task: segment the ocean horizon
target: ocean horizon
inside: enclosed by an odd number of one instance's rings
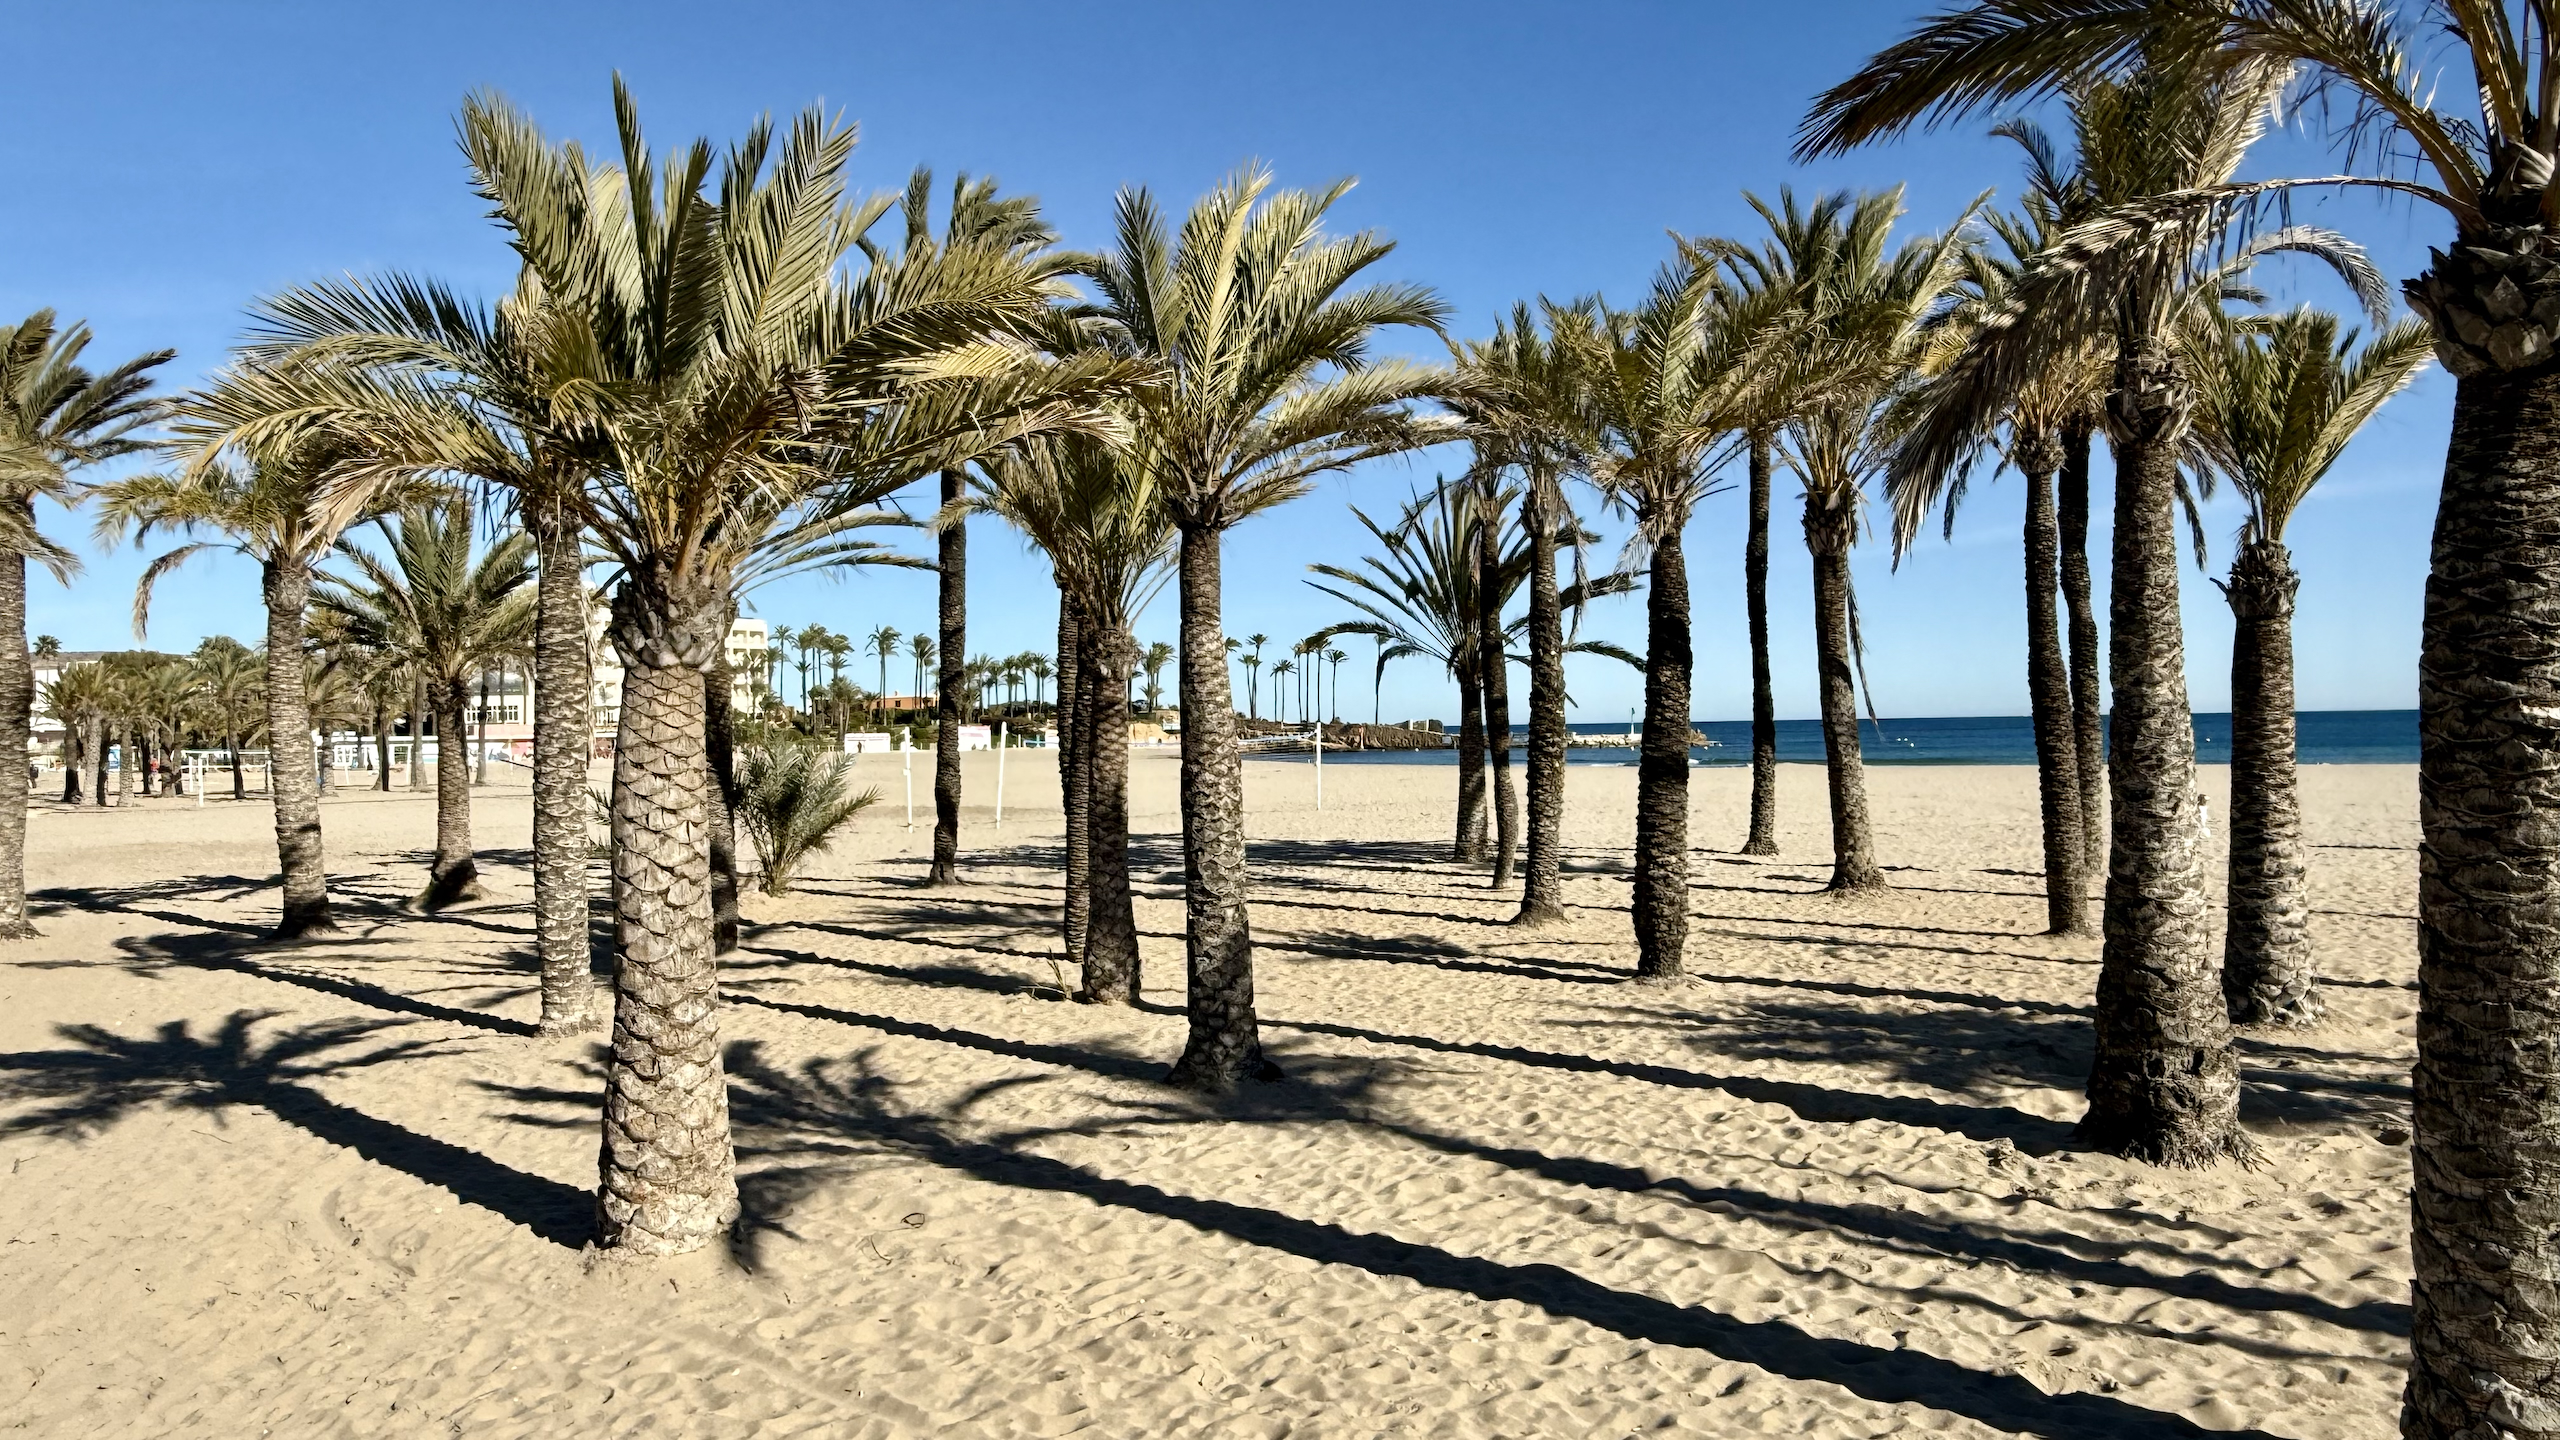
[[[2033,765],[2035,756],[2031,719],[2025,715],[1862,720],[1859,729],[1863,760],[1870,765]],[[2418,760],[2417,712],[2413,709],[2297,711],[2297,761],[2301,764],[2415,764]],[[1695,728],[1716,744],[1691,749],[1693,763],[1704,766],[1737,766],[1749,764],[1751,727],[1749,721],[1696,721]],[[1814,718],[1777,721],[1778,754],[1782,763],[1822,763],[1826,759],[1820,722]],[[2232,719],[2228,712],[2196,712],[2193,717],[2198,764],[2228,763]],[[1326,763],[1457,763],[1455,748],[1418,751],[1327,751]],[[1632,765],[1633,753],[1622,747],[1591,747],[1568,750],[1568,763]],[[1631,728],[1624,722],[1576,722],[1569,729],[1581,735],[1622,735]],[[1307,754],[1248,754],[1250,758],[1307,763]],[[1526,726],[1513,726],[1514,750],[1525,744]]]

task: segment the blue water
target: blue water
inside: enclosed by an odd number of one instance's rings
[[[2027,716],[1885,719],[1881,726],[1861,720],[1861,751],[1867,764],[1957,764],[2032,765],[2035,759],[2032,730]],[[2415,764],[2418,759],[2417,714],[2414,710],[2298,712],[2297,757],[2302,764]],[[1751,727],[1747,721],[1708,721],[1696,726],[1717,745],[1691,751],[1693,762],[1704,765],[1748,765]],[[1779,758],[1784,762],[1820,763],[1826,758],[1818,720],[1779,720],[1777,730]],[[2194,715],[2199,763],[2227,763],[2230,749],[2230,715],[2221,711]],[[1395,763],[1456,764],[1456,750],[1356,752],[1328,750],[1325,763]],[[1632,765],[1636,756],[1630,748],[1570,749],[1569,763]],[[1578,733],[1622,735],[1629,729],[1624,723],[1582,723],[1570,727]],[[1306,754],[1250,757],[1306,764]],[[1526,737],[1525,727],[1515,727],[1515,758]]]

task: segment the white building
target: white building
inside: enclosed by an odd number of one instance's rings
[[[591,608],[588,629],[592,690],[593,734],[600,739],[617,735],[624,672],[618,652],[604,633],[609,617],[601,599]],[[732,674],[731,704],[735,713],[750,713],[756,705],[766,672],[763,656],[770,638],[766,620],[743,616],[734,622],[727,638],[727,658]]]

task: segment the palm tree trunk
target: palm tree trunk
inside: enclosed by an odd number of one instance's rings
[[[1653,539],[1648,581],[1645,710],[1638,763],[1632,908],[1633,927],[1639,954],[1637,978],[1666,982],[1684,977],[1688,910],[1687,832],[1690,766],[1692,652],[1689,601],[1681,528],[1686,516],[1676,516]]]
[[[739,1206],[719,1035],[720,1000],[713,942],[707,821],[711,781],[705,755],[705,677],[725,639],[725,604],[698,581],[684,588],[645,572],[626,576],[613,602],[611,637],[625,665],[612,805],[615,1006],[607,1069],[598,1204],[598,1246],[660,1256],[700,1249],[735,1220]]]
[[[2057,621],[2058,539],[2052,480],[2060,459],[2059,447],[2043,435],[2028,435],[2014,449],[2027,488],[2024,540],[2029,689],[2037,758],[2049,935],[2070,936],[2086,934],[2086,837],[2080,813],[2081,792],[2067,668]]]
[[[735,811],[739,795],[735,776],[732,677],[724,638],[737,617],[734,598],[727,607],[722,641],[703,683],[705,761],[711,784],[704,798],[713,914],[714,955],[731,953],[741,942]]]
[[[533,881],[537,954],[541,978],[541,1034],[559,1037],[593,1028],[599,1020],[593,1001],[588,853],[588,771],[593,748],[592,677],[586,636],[587,608],[580,527],[555,511],[532,505],[527,508],[538,556],[534,680],[536,692],[533,746]]]
[[[91,781],[91,801],[96,808],[104,808],[109,805],[108,788],[109,762],[107,724],[106,717],[102,714],[90,717],[87,727],[87,745],[92,772]],[[235,799],[243,794],[235,787]]]
[[[1229,1091],[1245,1079],[1277,1078],[1278,1071],[1263,1056],[1254,1006],[1251,935],[1247,888],[1241,760],[1223,647],[1221,529],[1185,526],[1181,537],[1179,586],[1182,729],[1181,793],[1186,867],[1186,945],[1188,1034],[1184,1051],[1167,1079],[1179,1087],[1214,1093]]]
[[[116,804],[119,808],[128,807],[132,796],[132,785],[136,762],[135,730],[129,718],[119,716],[114,739],[117,743],[116,784]]]
[[[1128,708],[1126,680],[1137,652],[1131,635],[1117,623],[1091,624],[1076,704],[1077,726],[1085,733],[1089,885],[1092,905],[1083,961],[1083,986],[1078,998],[1091,1003],[1138,1004],[1140,993],[1140,959],[1128,860]],[[1064,697],[1066,678],[1062,666],[1059,679]]]
[[[1453,860],[1466,864],[1487,859],[1487,802],[1481,685],[1472,651],[1459,657],[1454,667],[1460,693],[1459,778]]]
[[[377,703],[374,712],[374,730],[377,748],[378,770],[374,787],[377,791],[388,792],[393,788],[391,780],[392,766],[390,747],[390,717],[387,707]]]
[[[1837,893],[1877,890],[1885,886],[1883,871],[1876,860],[1864,785],[1854,666],[1853,597],[1849,555],[1855,516],[1843,506],[1827,505],[1808,492],[1802,524],[1811,554],[1818,655],[1819,696],[1823,726],[1835,865],[1827,890]]]
[[[1491,887],[1502,888],[1510,885],[1520,838],[1520,808],[1510,769],[1510,718],[1507,683],[1507,638],[1498,595],[1503,505],[1490,476],[1477,490],[1482,509],[1477,528],[1478,610],[1477,641],[1481,667],[1485,738],[1491,764],[1495,839]],[[1311,656],[1311,669],[1321,661]]]
[[[414,792],[423,792],[431,786],[425,769],[424,750],[425,729],[430,711],[429,689],[426,677],[422,673],[413,681],[413,700],[410,718],[411,747],[408,780],[408,788]],[[442,766],[446,736],[439,733],[439,770]]]
[[[325,726],[315,726],[320,730],[316,746],[317,776],[317,794],[325,799],[334,791],[334,747],[330,742],[330,736]],[[149,796],[151,774],[146,756],[141,775],[144,796]],[[145,738],[141,743],[147,748],[148,742]]]
[[[1752,784],[1749,834],[1741,853],[1747,856],[1777,855],[1777,801],[1778,753],[1770,654],[1767,598],[1773,469],[1773,442],[1769,435],[1756,433],[1750,437],[1748,468],[1748,515],[1744,561],[1747,622],[1752,668]]]
[[[957,863],[962,785],[959,725],[968,681],[965,660],[966,624],[966,534],[964,524],[954,523],[941,531],[938,538],[938,669],[936,713],[937,725],[934,792],[936,815],[928,886],[946,886],[960,884]],[[963,498],[964,474],[957,469],[941,472],[941,499],[946,508]]]
[[[2560,1312],[2550,1278],[2560,1267],[2560,1098],[2552,1063],[2560,1040],[2560,839],[2549,819],[2560,807],[2553,710],[2560,687],[2560,593],[2552,543],[2560,531],[2560,370],[2546,361],[2520,373],[2492,369],[2460,378],[2427,588],[2419,683],[2421,757],[2417,1054],[2413,1075],[2412,1354],[2401,1433],[2416,1440],[2499,1434],[2542,1440],[2554,1433],[2551,1356],[2560,1352]],[[2438,356],[2462,354],[2440,337]],[[2461,262],[2438,256],[2439,274]]]
[[[489,672],[483,667],[478,676],[477,705],[473,728],[472,774],[474,785],[485,787],[488,783],[487,717],[490,697]]]
[[[452,750],[452,744],[467,732],[464,714],[470,695],[467,678],[457,675],[439,677],[433,697],[440,755],[436,768],[436,846],[427,886],[414,903],[426,911],[483,897],[477,878],[471,827],[471,779],[467,757]]]
[[[0,940],[27,938],[37,934],[27,910],[24,873],[27,805],[31,781],[27,765],[35,687],[32,662],[26,638],[26,582],[24,557],[0,554],[0,752],[8,761],[0,775]],[[22,515],[32,525],[32,501],[21,501]]]
[[[267,613],[266,694],[274,823],[282,878],[282,914],[275,935],[281,940],[336,931],[330,909],[303,659],[304,621],[311,582],[310,568],[296,561],[270,560],[261,574]]]
[[[1092,905],[1090,858],[1090,767],[1095,737],[1086,722],[1090,712],[1088,688],[1083,685],[1086,638],[1082,605],[1063,588],[1060,592],[1056,641],[1059,655],[1061,710],[1059,727],[1064,748],[1059,752],[1064,823],[1064,900],[1061,929],[1068,964],[1080,966],[1084,963]]]
[[[230,758],[230,771],[232,786],[232,798],[236,801],[244,801],[246,796],[242,748],[243,740],[236,730],[227,733],[225,738]],[[93,720],[89,726],[88,747],[100,768],[100,792],[99,803],[103,804],[103,758],[97,738],[97,722]]]
[[[1527,819],[1522,906],[1512,923],[1530,928],[1556,924],[1566,919],[1561,896],[1560,856],[1567,750],[1561,607],[1558,591],[1554,519],[1549,504],[1548,483],[1533,475],[1521,502],[1529,539],[1528,632],[1530,683],[1526,777]]]
[[[2096,1052],[2079,1136],[2095,1148],[2156,1164],[2194,1166],[2250,1152],[2236,1121],[2239,1081],[2228,1018],[2215,973],[2202,882],[2202,847],[2194,776],[2192,720],[2184,680],[2173,505],[2185,385],[2176,358],[2159,341],[2146,339],[2120,355],[2109,405],[2116,450],[2116,485],[2110,607],[2111,734],[2111,848],[2104,914],[2105,943],[2095,1005]]]
[[[2063,433],[2063,461],[2059,476],[2060,577],[2067,618],[2071,698],[2084,847],[2081,869],[2085,882],[2103,874],[2108,864],[2106,833],[2106,763],[2102,697],[2104,682],[2088,546],[2092,421],[2084,416],[2065,425]]]
[[[2306,862],[2296,784],[2294,693],[2290,624],[2299,580],[2280,541],[2244,542],[2224,591],[2235,615],[2232,673],[2231,805],[2227,905],[2222,981],[2229,1017],[2237,1025],[2298,1026],[2319,1016],[2308,922]]]
[[[62,804],[77,805],[82,802],[83,776],[86,759],[83,749],[85,722],[74,721],[70,716],[59,716],[65,730],[62,743],[64,779]]]

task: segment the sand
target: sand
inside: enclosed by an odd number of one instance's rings
[[[924,834],[902,828],[895,762],[866,761],[889,794],[794,897],[749,897],[750,938],[725,973],[746,1223],[736,1245],[668,1264],[599,1263],[582,1249],[597,1146],[595,1045],[534,1039],[525,791],[497,785],[475,802],[490,899],[431,919],[402,913],[433,832],[427,797],[341,794],[322,812],[349,929],[330,943],[262,948],[274,851],[259,803],[34,813],[30,869],[45,936],[0,950],[0,1429],[47,1436],[1540,1436],[2001,1434],[2166,1437],[2221,1430],[2337,1440],[2394,1435],[2407,1327],[2406,1080],[2413,1008],[2414,769],[2313,767],[2303,777],[2329,1019],[2312,1031],[2240,1042],[2263,1169],[2169,1173],[2071,1152],[2098,948],[2042,939],[2030,770],[1882,767],[1869,776],[1891,895],[1827,899],[1820,772],[1785,770],[1783,858],[1739,858],[1746,775],[1698,773],[1691,986],[1633,988],[1626,905],[1632,769],[1572,769],[1567,929],[1529,937],[1495,924],[1511,907],[1444,855],[1453,769],[1332,765],[1320,814],[1303,764],[1249,765],[1259,992],[1267,1042],[1292,1078],[1212,1106],[1154,1083],[1182,1038],[1175,758],[1141,750],[1132,768],[1149,1010],[1101,1011],[1055,1000],[1058,804],[1048,756],[1012,756],[1005,829],[971,806],[972,888],[919,892]]]

